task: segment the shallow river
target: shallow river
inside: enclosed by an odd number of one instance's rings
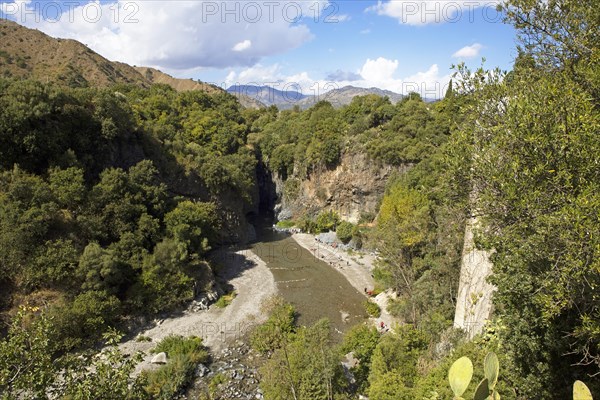
[[[272,272],[280,294],[289,302],[293,304],[298,314],[298,325],[308,325],[324,317],[328,318],[335,329],[339,332],[344,332],[357,323],[364,321],[367,317],[363,304],[366,298],[347,282],[344,276],[325,262],[316,258],[287,234],[276,232],[269,228],[263,228],[259,233],[259,241],[252,246],[254,251],[267,265]]]

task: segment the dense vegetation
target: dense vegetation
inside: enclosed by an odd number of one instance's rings
[[[231,240],[222,228],[226,215],[251,207],[254,192],[256,159],[250,150],[244,147],[246,125],[235,99],[227,94],[209,95],[199,92],[179,94],[162,85],[146,90],[123,86],[109,90],[60,88],[35,82],[2,80],[0,84],[0,268],[3,309],[25,302],[35,305],[47,305],[58,335],[55,339],[65,351],[99,340],[109,326],[118,326],[126,315],[157,313],[180,305],[212,282],[212,268],[201,258],[215,243]],[[220,196],[224,193],[236,193],[242,204],[228,211]],[[201,189],[190,190],[185,180],[198,181]]]
[[[480,210],[487,229],[480,234],[480,244],[495,251],[492,282],[499,288],[494,298],[496,309],[498,335],[510,361],[511,378],[517,398],[568,398],[567,393],[576,379],[587,381],[600,370],[600,306],[598,291],[600,280],[599,248],[600,220],[599,184],[600,116],[600,17],[598,8],[589,3],[572,1],[540,2],[514,1],[507,8],[507,17],[520,32],[522,45],[513,71],[506,75],[492,72],[460,70],[465,77],[463,90],[473,93],[470,116],[461,138],[467,151],[474,155],[465,170],[476,194],[474,208]],[[599,393],[596,386],[591,392]]]
[[[283,111],[279,114],[272,108],[265,114],[258,118],[253,126],[255,131],[249,137],[249,141],[257,144],[262,156],[273,172],[280,174],[285,179],[291,176],[301,179],[316,170],[335,167],[339,163],[342,153],[366,153],[376,162],[396,165],[417,162],[445,141],[449,132],[448,116],[438,106],[425,103],[418,94],[412,93],[393,106],[388,98],[371,95],[355,97],[349,105],[336,109],[326,102],[320,102],[305,112],[296,109]]]

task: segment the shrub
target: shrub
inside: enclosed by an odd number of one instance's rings
[[[378,304],[375,303],[369,300],[368,300],[364,302],[364,306],[366,310],[369,315],[375,318],[379,318],[381,314],[381,309]]]
[[[269,314],[269,317],[265,323],[257,327],[252,334],[250,341],[253,348],[257,351],[264,354],[279,348],[287,335],[294,331],[295,310],[292,305],[285,303],[283,299],[279,297],[275,297],[263,307],[265,312]]]
[[[335,211],[331,210],[329,211],[324,211],[320,213],[317,217],[316,222],[316,232],[318,233],[332,231],[336,230],[337,226],[340,221],[339,215]]]
[[[153,398],[160,399],[172,399],[186,387],[193,379],[194,370],[198,364],[207,362],[209,357],[208,353],[202,344],[202,339],[194,336],[187,338],[176,335],[171,335],[162,340],[152,351],[154,353],[166,352],[168,359],[167,364],[154,371],[145,373],[147,381],[146,390]]]
[[[170,400],[186,386],[190,383],[193,377],[194,366],[186,356],[178,356],[169,360],[169,362],[155,371],[150,372],[146,374],[147,383],[146,390],[154,399],[159,399]]]
[[[276,222],[276,226],[279,228],[287,229],[296,226],[296,225],[295,221],[291,220],[284,220]]]
[[[314,220],[313,220],[309,218],[304,218],[298,223],[298,227],[304,232],[309,233],[317,233],[317,226]]]
[[[230,292],[232,293],[225,294],[220,297],[215,303],[216,306],[220,308],[224,308],[228,306],[233,300],[236,296],[237,295],[235,291]]]
[[[202,343],[202,338],[191,336],[187,338],[177,335],[170,335],[163,339],[152,351],[154,353],[158,353],[163,352],[167,353],[168,357],[172,358],[176,356],[188,356],[190,360],[195,363],[205,363],[208,359],[208,353]]]
[[[162,310],[171,309],[193,298],[193,279],[185,273],[185,267],[187,262],[188,254],[185,248],[186,245],[178,241],[170,239],[165,239],[157,245],[153,254],[145,257],[143,263],[142,271],[140,279],[144,292],[145,297],[149,300],[147,306],[151,312],[158,312]]]
[[[336,234],[339,240],[346,244],[347,243],[352,239],[354,231],[354,226],[352,223],[345,221],[341,221],[337,227]]]

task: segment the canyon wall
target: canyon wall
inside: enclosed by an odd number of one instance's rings
[[[405,172],[410,166],[397,167],[386,165],[379,165],[373,162],[364,154],[344,154],[337,168],[314,171],[306,178],[302,179],[295,176],[290,177],[284,181],[276,176],[274,180],[279,201],[275,209],[277,218],[281,220],[306,216],[314,216],[321,211],[333,210],[339,214],[342,219],[354,223],[358,222],[362,214],[367,213],[375,217],[388,180],[394,172]]]

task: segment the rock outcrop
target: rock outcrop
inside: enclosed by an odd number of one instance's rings
[[[486,251],[477,249],[474,242],[474,229],[478,227],[478,222],[476,218],[472,218],[467,221],[465,232],[465,236],[461,266],[461,270],[454,322],[455,327],[462,329],[466,332],[469,339],[482,332],[484,325],[491,315],[492,311],[492,299],[495,287],[486,281],[492,272],[492,264],[489,258],[490,254]]]
[[[388,180],[394,172],[405,172],[410,166],[397,167],[386,165],[381,166],[373,162],[364,154],[344,154],[338,166],[334,169],[312,172],[308,178],[303,179],[293,176],[284,181],[279,176],[274,179],[279,200],[275,210],[277,218],[281,220],[306,216],[313,216],[324,210],[332,210],[337,212],[342,219],[355,223],[359,221],[362,213],[376,214]]]

